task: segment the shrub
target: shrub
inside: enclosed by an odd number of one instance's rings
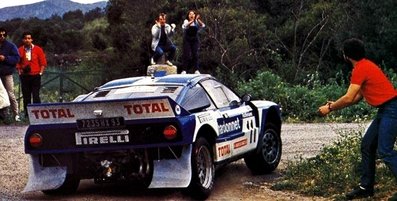
[[[263,71],[258,73],[256,77],[245,82],[239,82],[237,91],[241,94],[245,93],[249,93],[256,99],[272,100],[282,106],[282,113],[285,119],[290,122],[292,121],[307,122],[324,121],[324,118],[318,116],[318,108],[329,100],[335,100],[345,93],[348,85],[342,84],[338,84],[337,82],[330,80],[329,83],[323,84],[319,81],[317,75],[308,75],[308,79],[300,85],[295,85],[293,86],[283,81],[279,76],[267,71]],[[362,101],[359,104],[333,112],[325,118],[326,121],[357,122],[367,120],[373,116],[375,111],[372,107]]]

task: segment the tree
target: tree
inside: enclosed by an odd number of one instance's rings
[[[324,57],[326,56],[329,51],[334,39],[333,34],[339,30],[338,24],[334,23],[335,17],[333,15],[336,4],[324,1],[309,1],[302,0],[298,1],[285,1],[279,4],[273,3],[271,6],[277,10],[285,10],[280,15],[276,14],[271,15],[280,25],[274,25],[272,29],[273,37],[278,43],[276,46],[286,64],[287,70],[280,70],[278,73],[288,80],[294,82],[298,82],[302,80],[308,72],[318,72],[323,66]],[[287,10],[283,9],[287,6]]]
[[[111,63],[114,69],[119,69],[116,71],[108,72],[116,76],[129,75],[131,76],[136,75],[145,75],[146,67],[149,63],[149,59],[151,54],[150,44],[151,40],[151,36],[150,29],[154,22],[155,18],[159,12],[164,12],[162,8],[167,8],[168,1],[144,0],[131,1],[125,0],[110,0],[108,3],[108,10],[107,17],[111,30],[109,30],[112,45],[115,49],[115,51]],[[168,19],[170,19],[170,15],[168,15]]]

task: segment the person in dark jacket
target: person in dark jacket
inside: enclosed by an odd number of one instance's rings
[[[12,111],[15,121],[21,121],[18,112],[18,104],[14,92],[14,87],[13,74],[16,70],[16,65],[19,61],[20,57],[16,45],[6,39],[7,35],[7,32],[5,28],[1,27],[0,30],[0,77],[9,97]],[[0,112],[6,113],[7,109],[3,109]]]

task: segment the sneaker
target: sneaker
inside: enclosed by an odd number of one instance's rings
[[[374,193],[372,189],[368,189],[368,190],[363,187],[359,186],[355,188],[350,192],[346,194],[346,198],[349,200],[361,198],[365,198],[370,197],[374,195]]]
[[[181,74],[186,74],[186,71],[182,71]]]
[[[193,73],[198,74],[199,74],[201,73],[197,70]]]
[[[15,117],[15,121],[18,122],[22,121],[21,120],[19,115],[16,115]]]
[[[172,66],[174,65],[168,60],[166,62],[167,65]]]
[[[150,62],[151,65],[155,65],[156,64],[153,58],[153,56],[150,61]]]

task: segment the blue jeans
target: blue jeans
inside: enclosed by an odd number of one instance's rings
[[[367,189],[373,189],[374,184],[375,180],[375,163],[377,152],[380,158],[382,159],[392,172],[396,179],[397,177],[397,152],[393,149],[396,141],[397,133],[397,99],[393,100],[388,102],[379,107],[378,112],[375,118],[367,130],[362,140],[361,146],[362,162],[361,160],[362,173],[360,185]]]
[[[158,45],[155,50],[153,57],[154,61],[157,62],[157,61],[160,57],[164,55],[164,53],[168,52],[168,55],[166,55],[166,60],[173,60],[173,59],[175,55],[176,50],[176,46],[172,44],[168,45]]]

